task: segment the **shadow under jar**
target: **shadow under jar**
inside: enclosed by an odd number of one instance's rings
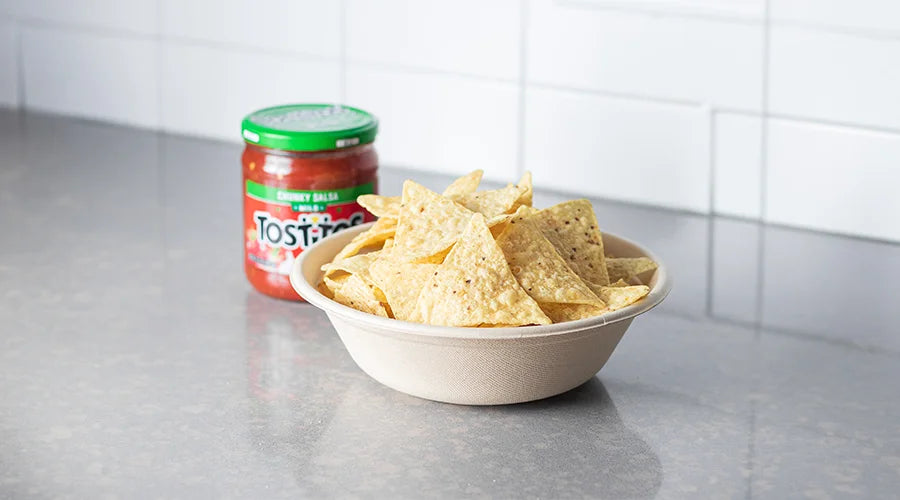
[[[289,276],[294,260],[304,249],[328,235],[376,219],[356,202],[357,196],[378,192],[378,157],[373,145],[379,122],[368,112],[347,106],[323,104],[293,104],[262,109],[247,116],[242,122],[242,136],[246,144],[242,157],[244,194],[244,266],[248,280],[258,291],[273,297],[292,300],[303,300],[290,285]]]

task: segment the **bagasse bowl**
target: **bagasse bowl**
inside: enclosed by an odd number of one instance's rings
[[[509,328],[466,328],[425,325],[376,316],[340,304],[317,292],[316,285],[321,276],[320,267],[331,260],[354,236],[370,227],[371,223],[354,227],[325,238],[304,251],[294,264],[290,278],[293,286],[303,298],[326,313],[352,358],[363,371],[386,386],[417,397],[456,404],[483,405],[519,403],[553,396],[581,385],[600,371],[636,316],[652,309],[665,298],[671,287],[666,268],[657,256],[636,243],[608,233],[603,234],[605,252],[620,257],[648,256],[660,265],[649,281],[650,293],[644,299],[630,306],[597,317],[557,324]]]

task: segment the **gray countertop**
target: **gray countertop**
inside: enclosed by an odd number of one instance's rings
[[[593,380],[569,393],[540,402],[504,407],[462,407],[415,399],[377,384],[354,365],[324,315],[308,305],[268,299],[252,290],[243,276],[240,230],[240,146],[39,115],[0,111],[0,497],[145,498],[248,497],[527,497],[676,498],[899,497],[900,482],[900,246],[595,200],[602,228],[639,240],[659,253],[675,274],[675,289],[662,306],[636,320],[607,365]],[[382,168],[382,193],[397,194],[403,178],[414,176],[433,189],[447,183],[446,177]],[[538,191],[535,204],[543,207],[568,197]]]

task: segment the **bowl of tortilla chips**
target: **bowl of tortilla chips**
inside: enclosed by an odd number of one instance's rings
[[[301,297],[326,313],[356,364],[374,379],[401,392],[431,400],[468,405],[508,404],[543,399],[576,387],[599,373],[635,317],[660,304],[672,286],[665,267],[651,251],[630,240],[600,231],[596,216],[588,200],[573,200],[542,209],[532,207],[531,175],[527,173],[518,183],[494,190],[478,190],[482,172],[478,170],[456,180],[440,194],[407,180],[401,196],[362,195],[357,201],[380,219],[376,222],[357,226],[332,235],[307,248],[295,262],[290,278]]]

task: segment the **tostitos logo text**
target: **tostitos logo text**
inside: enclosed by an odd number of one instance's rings
[[[334,233],[363,223],[365,215],[363,211],[354,212],[348,218],[332,220],[330,214],[326,213],[299,214],[296,219],[280,220],[266,211],[256,210],[253,214],[258,241],[265,243],[270,246],[288,249],[305,248]]]

